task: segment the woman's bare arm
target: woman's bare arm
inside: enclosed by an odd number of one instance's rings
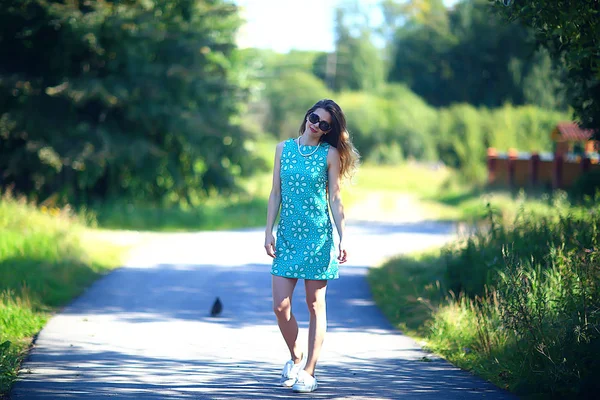
[[[343,240],[345,227],[345,220],[344,209],[341,197],[340,188],[340,160],[339,153],[336,148],[331,147],[329,150],[327,159],[328,165],[328,178],[329,200],[329,204],[339,237],[340,241],[338,246],[339,250],[338,261],[342,263],[346,262],[347,254]]]
[[[272,187],[268,201],[267,216],[265,235],[265,248],[268,255],[275,258],[275,239],[273,235],[273,227],[279,211],[281,203],[281,192],[280,169],[280,161],[284,143],[283,141],[276,146],[275,159],[273,171]]]

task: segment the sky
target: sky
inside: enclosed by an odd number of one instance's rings
[[[254,47],[274,50],[278,52],[285,53],[292,49],[301,50],[309,50],[330,51],[334,50],[333,28],[334,10],[337,5],[343,3],[343,0],[233,0],[236,4],[243,7],[242,15],[247,22],[240,31],[238,41],[239,47]],[[362,6],[373,11],[373,22],[376,23],[379,16],[377,12],[377,6],[380,0],[359,0]],[[459,0],[443,0],[448,5],[452,5]]]

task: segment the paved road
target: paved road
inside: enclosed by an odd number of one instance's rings
[[[505,399],[509,395],[434,356],[424,353],[415,342],[394,330],[374,305],[365,278],[367,267],[390,255],[440,244],[448,240],[452,232],[451,226],[420,222],[391,225],[380,223],[354,223],[349,226],[347,237],[352,260],[342,271],[342,278],[330,284],[328,291],[329,328],[317,373],[320,384],[318,391],[308,395],[299,395],[276,385],[281,368],[288,356],[271,310],[269,260],[263,253],[263,233],[259,230],[165,235],[135,252],[126,266],[101,279],[81,297],[51,320],[40,334],[12,394],[13,399],[271,399],[298,398],[349,399]],[[308,315],[305,308],[303,287],[300,281],[294,297],[295,312],[301,324],[301,338],[306,341]],[[220,296],[225,306],[223,316],[215,320],[207,315],[215,296]],[[425,355],[432,361],[421,361]]]

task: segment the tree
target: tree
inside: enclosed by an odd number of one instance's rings
[[[305,111],[314,105],[317,100],[324,98],[331,97],[327,88],[322,81],[310,73],[300,70],[291,69],[280,73],[277,78],[269,81],[264,90],[264,95],[269,105],[266,117],[266,123],[263,124],[268,130],[281,140],[291,137],[297,136]]]
[[[340,7],[336,9],[335,20],[335,44],[336,48],[334,54],[323,54],[315,60],[313,73],[325,81],[329,88],[336,91],[349,90],[375,90],[383,85],[385,81],[385,65],[380,50],[376,48],[372,41],[371,30],[367,21],[360,21],[361,14],[359,9],[349,11]]]
[[[596,0],[503,0],[502,3],[493,0],[497,5],[497,10],[510,21],[517,21],[525,26],[533,28],[539,41],[548,49],[554,60],[562,64],[567,72],[567,93],[576,115],[583,126],[596,129],[597,135],[600,139],[600,1]]]
[[[407,22],[396,31],[395,49],[388,78],[393,81],[403,82],[433,105],[442,106],[463,102],[497,108],[506,102],[521,104],[532,101],[536,104],[553,104],[559,107],[564,107],[557,81],[558,73],[552,64],[548,65],[542,54],[536,54],[536,46],[529,30],[515,23],[509,24],[502,18],[494,14],[488,0],[473,0],[460,2],[451,10],[423,7],[427,2],[420,0],[406,11]],[[532,94],[544,94],[543,103]],[[540,86],[540,82],[554,82],[545,87]],[[427,14],[423,10],[431,10]]]
[[[243,146],[244,134],[234,123],[244,97],[242,81],[244,69],[238,63],[233,40],[239,23],[236,8],[223,0],[107,1],[67,2],[61,1],[5,0],[0,7],[0,172],[3,186],[12,186],[17,191],[42,198],[57,194],[65,201],[81,203],[117,197],[156,202],[189,200],[191,194],[200,191],[230,191],[235,185],[234,176],[249,169],[248,156]]]

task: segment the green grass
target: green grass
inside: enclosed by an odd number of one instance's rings
[[[425,164],[406,163],[399,165],[393,166],[362,164],[355,177],[354,182],[357,189],[363,191],[389,191],[410,193],[425,197],[424,196],[436,194],[451,176],[451,171],[445,168],[434,168]]]
[[[368,277],[375,301],[392,323],[456,365],[523,396],[534,398],[588,398],[600,388],[597,378],[600,368],[597,355],[600,348],[600,276],[597,266],[600,260],[600,209],[597,203],[585,207],[569,205],[563,193],[551,199],[523,200],[517,218],[513,217],[513,199],[504,204],[492,202],[491,213],[482,230],[440,249],[397,257],[370,271]]]
[[[468,299],[461,296],[458,300],[451,296],[444,284],[445,266],[440,248],[426,252],[398,257],[390,260],[378,268],[372,268],[369,272],[368,278],[374,299],[382,311],[394,326],[420,342],[426,348],[442,356],[455,365],[463,369],[474,372],[481,377],[506,389],[508,384],[503,380],[507,373],[497,363],[489,362],[487,356],[477,351],[478,326],[480,322]]]
[[[175,232],[179,231],[216,230],[244,228],[264,225],[266,220],[267,198],[250,198],[235,201],[225,198],[212,198],[201,207],[194,208],[182,207],[160,208],[152,206],[146,206],[114,203],[95,208],[92,212],[95,216],[98,227],[105,229],[121,229],[145,231]]]
[[[380,308],[392,323],[406,333],[413,336],[423,338],[426,332],[426,324],[431,318],[432,312],[438,308],[444,296],[443,292],[440,286],[444,276],[444,266],[440,259],[440,250],[431,250],[426,252],[404,256],[398,256],[387,261],[383,266],[370,269],[368,277],[373,296]]]
[[[88,231],[84,223],[75,217],[69,208],[62,209],[38,207],[5,196],[0,199],[0,396],[6,394],[17,375],[19,365],[29,346],[33,337],[44,325],[52,313],[78,295],[96,279],[109,270],[119,265],[123,247],[99,240]]]
[[[497,189],[489,190],[479,186],[464,186],[449,190],[441,190],[436,194],[423,198],[431,206],[431,210],[438,220],[449,220],[470,222],[480,220],[486,217],[486,204],[493,204],[495,208],[501,210],[505,216],[510,219],[516,216],[524,206],[539,215],[547,215],[552,213],[553,208],[557,205],[568,204],[568,196],[563,192],[545,193],[527,192],[523,190],[516,191],[502,190]]]

